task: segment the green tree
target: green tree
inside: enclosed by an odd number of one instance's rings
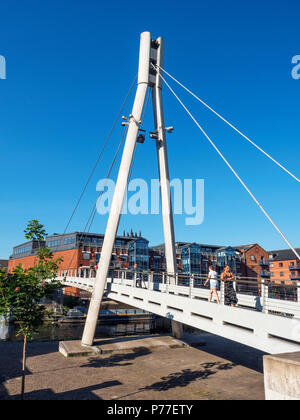
[[[52,316],[51,311],[48,311],[45,306],[40,304],[41,300],[54,291],[62,287],[60,283],[55,280],[59,266],[62,261],[61,258],[54,258],[53,254],[49,248],[40,248],[37,252],[35,266],[26,270],[20,264],[14,269],[13,273],[9,274],[4,271],[0,271],[0,315],[6,316],[9,314],[15,321],[17,335],[22,335],[24,343],[23,348],[22,379],[21,398],[24,399],[26,366],[26,352],[28,340],[32,340],[33,336],[43,324],[45,319]],[[32,232],[32,237],[37,233]]]
[[[24,229],[25,237],[26,239],[30,240],[34,240],[43,241],[45,238],[46,234],[46,230],[44,229],[44,225],[40,224],[38,220],[36,219],[32,219],[34,220],[29,221],[27,226],[25,230]]]

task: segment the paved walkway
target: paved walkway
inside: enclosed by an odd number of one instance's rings
[[[87,357],[66,359],[58,351],[58,342],[38,342],[30,343],[28,349],[28,373],[26,381],[26,399],[45,400],[90,400],[94,399],[117,400],[185,400],[189,399],[204,400],[264,400],[264,392],[262,366],[262,353],[211,335],[186,335],[185,340],[195,346],[165,350],[155,349],[137,353],[132,352],[107,354],[95,357]],[[22,351],[22,343],[0,343],[0,378],[5,375],[8,381],[0,386],[0,399],[19,399],[21,380],[20,375]]]

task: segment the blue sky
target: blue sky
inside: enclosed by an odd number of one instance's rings
[[[298,1],[207,1],[111,2],[69,0],[19,1],[11,0],[1,4],[0,25],[0,52],[7,60],[7,80],[0,80],[1,205],[0,210],[0,258],[8,257],[14,245],[24,242],[23,231],[28,219],[37,218],[45,224],[49,233],[62,232],[122,102],[137,71],[139,33],[150,30],[153,37],[163,36],[165,40],[165,68],[174,75],[298,176],[300,144],[299,113],[300,81],[291,77],[292,57],[300,54],[299,35],[300,6]],[[175,216],[176,240],[226,245],[258,242],[267,249],[286,248],[285,243],[252,201],[165,87],[164,100],[167,125],[175,125],[175,131],[168,139],[171,178],[205,178],[205,220],[201,226],[185,226],[184,216]],[[299,209],[300,203],[299,184],[283,172],[183,91],[172,84],[200,122],[285,233],[295,247],[300,247]],[[119,125],[70,227],[71,231],[83,229],[96,196],[96,182],[105,176],[122,132]],[[152,244],[162,243],[163,239],[161,216],[125,216],[121,219],[119,232],[126,230],[142,231]],[[154,142],[149,139],[139,148],[132,176],[149,179],[158,177]],[[97,215],[91,231],[103,233],[107,218]],[[144,123],[147,130],[154,129],[150,106]],[[125,113],[129,114],[133,99],[132,95]]]

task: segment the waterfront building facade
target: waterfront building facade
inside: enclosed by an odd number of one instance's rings
[[[271,279],[273,279],[278,283],[284,283],[291,284],[295,283],[300,282],[300,260],[296,258],[296,257],[292,250],[286,249],[284,250],[279,250],[269,251],[270,271]],[[300,254],[300,248],[295,250]]]
[[[47,247],[51,249],[55,258],[62,257],[63,261],[60,266],[60,270],[64,271],[68,270],[73,272],[76,270],[79,276],[95,275],[100,259],[104,237],[104,235],[91,233],[74,232],[67,234],[54,234],[47,237],[45,241],[29,241],[13,248],[13,253],[9,260],[8,269],[11,273],[19,263],[26,269],[33,267],[36,261],[36,252],[41,247]],[[126,235],[116,237],[111,258],[110,269],[132,269],[136,263],[139,270],[149,270],[149,263],[148,240],[135,234],[132,231]],[[66,288],[65,292],[68,294],[76,295],[80,292],[71,288]]]

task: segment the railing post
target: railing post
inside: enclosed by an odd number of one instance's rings
[[[194,287],[194,274],[192,274],[190,278],[189,291],[190,298],[192,298],[192,290]]]
[[[267,307],[268,295],[268,285],[265,284],[265,280],[263,279],[261,279],[261,290],[262,308],[262,312],[264,313],[268,313]]]
[[[133,278],[134,287],[137,287],[137,272],[134,272],[134,280]]]
[[[300,282],[298,282],[297,285],[297,301],[300,305]]]
[[[151,271],[149,276],[148,274],[148,282],[150,279],[151,285],[152,283],[152,287],[151,290],[154,290],[154,273],[152,272]]]
[[[220,279],[220,295],[221,293],[220,300],[222,305],[225,305],[225,282]]]

